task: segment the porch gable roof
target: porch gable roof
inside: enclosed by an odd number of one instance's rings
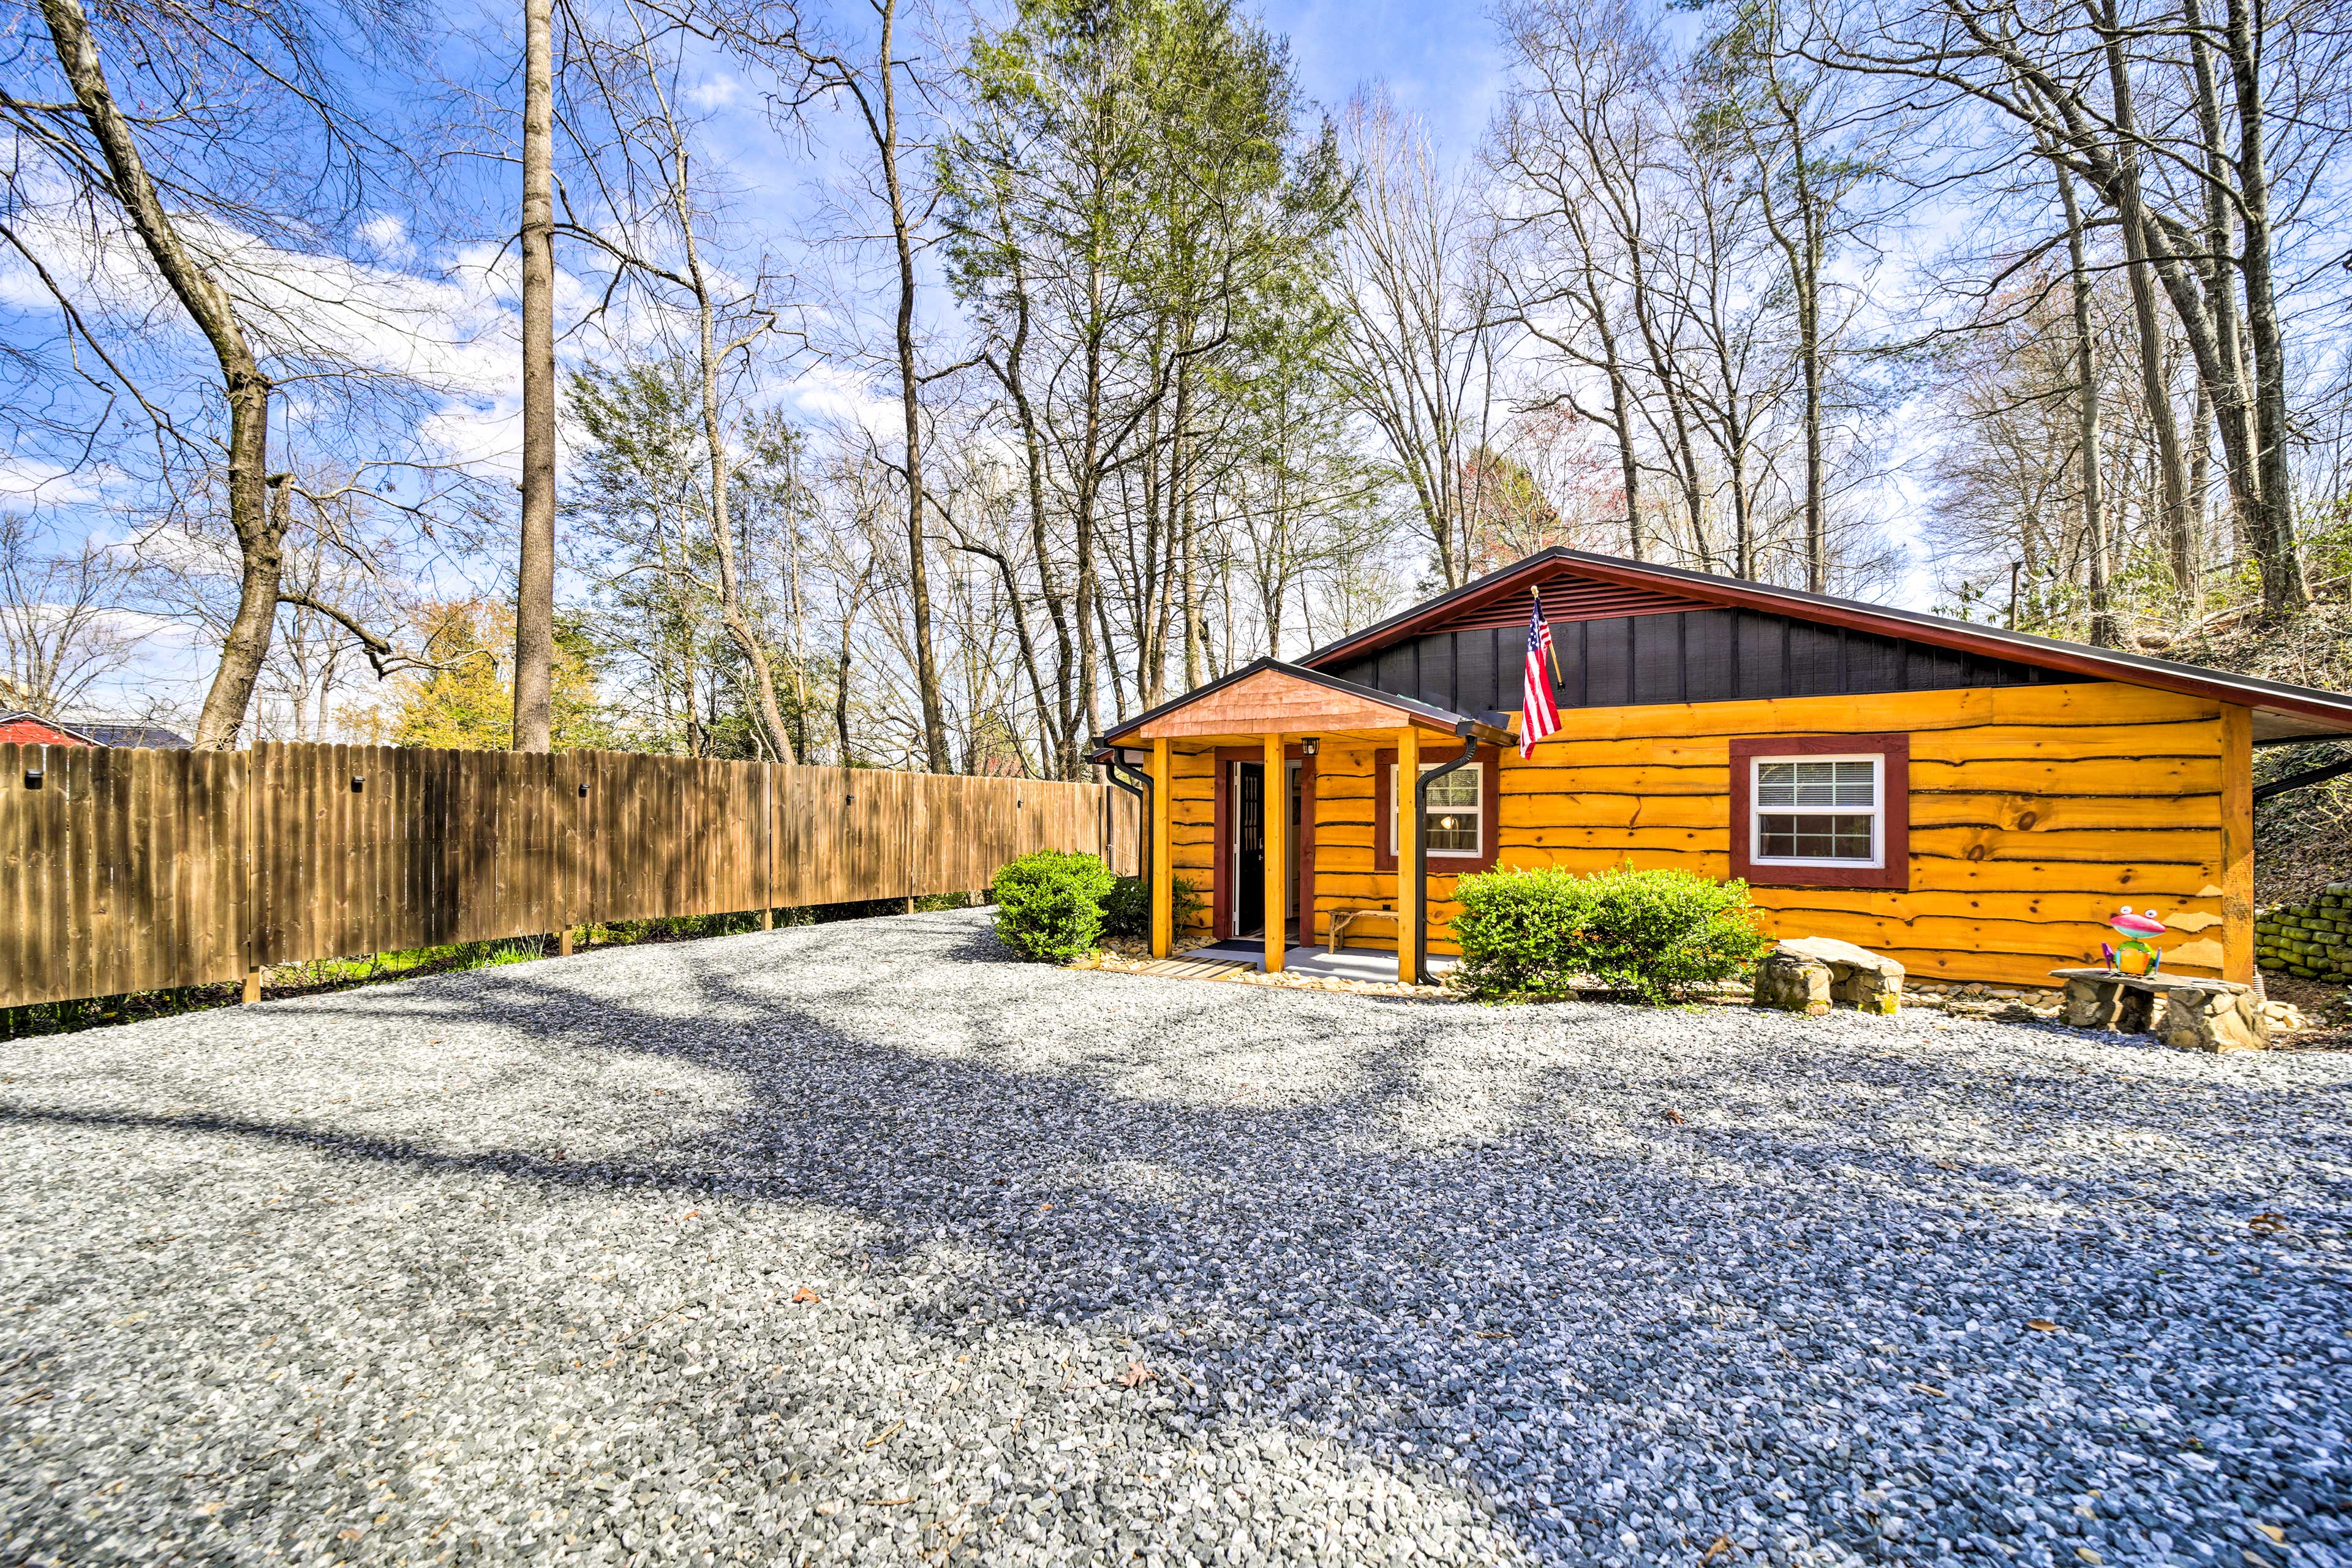
[[[1100,739],[1108,747],[1159,740],[1412,727],[1501,744],[1512,742],[1510,731],[1489,721],[1346,681],[1320,671],[1263,657],[1197,689],[1113,725]]]

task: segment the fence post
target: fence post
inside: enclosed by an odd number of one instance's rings
[[[773,856],[772,844],[775,768],[781,764],[763,763],[761,766],[761,825],[758,838],[758,865],[756,879],[761,902],[760,912],[761,930],[773,930]]]
[[[247,771],[243,818],[245,896],[243,901],[241,944],[246,968],[240,999],[242,1004],[257,1004],[262,998],[261,971],[259,966],[260,935],[261,840],[258,823],[261,749],[257,743],[247,750]]]

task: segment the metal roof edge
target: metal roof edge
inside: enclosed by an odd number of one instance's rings
[[[1121,735],[1258,672],[1274,671],[1345,694],[1453,725],[1486,721],[1419,700],[1348,681],[1325,672],[1269,657],[1262,657],[1212,681],[1136,715],[1103,728],[1097,737],[1113,748]]]
[[[1571,564],[1603,578],[1671,584],[1731,607],[1766,608],[1806,619],[1871,629],[2073,673],[2102,672],[2109,678],[2294,712],[2352,729],[2352,696],[2115,649],[1937,616],[1927,613],[1613,556],[1554,546],[1303,655],[1308,664],[1362,654],[1401,638],[1441,610],[1476,602],[1507,587],[1513,580],[1547,565]]]

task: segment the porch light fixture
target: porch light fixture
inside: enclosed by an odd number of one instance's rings
[[[29,790],[37,790],[43,787],[44,776],[44,770],[37,767],[25,769],[24,786]]]
[[[1310,736],[1303,739],[1300,744],[1302,756],[1310,757],[1317,755],[1319,744],[1318,738]]]
[[[363,789],[363,775],[354,774],[351,776],[351,788],[353,793],[361,793]]]

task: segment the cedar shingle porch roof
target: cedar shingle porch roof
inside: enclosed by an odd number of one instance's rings
[[[1297,734],[1326,734],[1351,731],[1414,728],[1502,745],[1514,742],[1509,729],[1489,718],[1455,713],[1437,706],[1346,681],[1318,670],[1264,657],[1183,695],[1108,727],[1100,741],[1110,747],[1158,740]]]

